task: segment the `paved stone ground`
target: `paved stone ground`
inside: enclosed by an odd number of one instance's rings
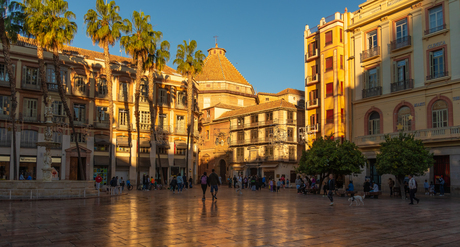
[[[116,197],[68,200],[42,201],[0,201],[0,246],[132,246],[307,246],[316,245],[339,246],[396,246],[400,245],[427,246],[460,246],[460,198],[420,196],[422,202],[417,205],[408,205],[408,201],[384,196],[378,199],[365,199],[365,206],[350,206],[346,198],[335,197],[335,205],[331,207],[327,198],[317,195],[299,195],[293,190],[282,190],[278,193],[271,193],[266,190],[255,192],[244,190],[243,195],[239,195],[233,190],[223,187],[219,191],[217,202],[212,202],[208,191],[208,197],[204,204],[201,200],[201,189],[194,188],[181,194],[173,194],[167,190],[146,192],[132,191],[127,195]]]

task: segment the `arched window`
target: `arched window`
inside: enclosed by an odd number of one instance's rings
[[[432,106],[432,127],[434,128],[438,128],[447,127],[448,125],[448,108],[447,103],[443,100],[437,100]]]
[[[369,133],[367,134],[371,135],[380,134],[380,115],[378,112],[374,111],[369,115],[368,127]]]
[[[411,116],[411,109],[405,105],[398,110],[398,114],[397,129],[399,131],[410,131],[413,129],[411,128],[412,120],[413,116]]]

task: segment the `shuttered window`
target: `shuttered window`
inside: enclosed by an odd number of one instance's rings
[[[330,57],[326,58],[326,71],[329,71],[333,69],[333,57]]]
[[[332,35],[332,31],[329,31],[325,33],[325,44],[326,46],[332,44],[333,40]]]
[[[33,121],[37,120],[37,108],[38,100],[36,99],[29,99],[25,98],[23,103],[24,105],[23,110],[23,114],[24,120],[29,121]]]
[[[334,121],[333,110],[331,109],[332,110],[327,110],[326,113],[326,123],[333,123]]]
[[[310,116],[310,125],[316,125],[318,122],[318,114],[314,114]]]
[[[333,94],[333,83],[330,83],[326,84],[326,97],[332,96]]]

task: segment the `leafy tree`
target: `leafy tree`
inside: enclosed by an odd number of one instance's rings
[[[183,44],[178,44],[177,48],[176,59],[172,62],[177,65],[177,71],[183,75],[187,77],[187,113],[188,117],[187,136],[187,146],[186,163],[188,168],[192,167],[191,166],[191,159],[189,159],[189,155],[191,158],[192,148],[190,139],[191,133],[194,129],[194,119],[193,114],[192,107],[194,107],[193,96],[193,77],[201,72],[204,62],[205,56],[200,49],[196,51],[197,45],[196,40],[193,40],[188,43],[184,39]]]
[[[390,174],[394,175],[400,186],[402,190],[404,180],[407,175],[412,174],[416,176],[421,176],[435,163],[433,156],[424,146],[422,140],[415,140],[414,134],[401,133],[397,136],[392,138],[390,135],[385,135],[385,142],[381,143],[380,153],[376,156],[376,169],[379,174]],[[403,199],[405,198],[404,193],[401,193]]]
[[[18,180],[18,169],[16,142],[16,111],[17,107],[16,86],[16,79],[10,55],[10,44],[16,42],[18,33],[22,32],[24,17],[22,5],[14,1],[4,0],[0,0],[0,6],[1,10],[0,19],[0,36],[6,69],[10,85],[11,103],[10,116],[12,123],[12,132],[11,130],[13,145],[13,152],[14,174],[14,179]]]
[[[110,59],[109,46],[114,46],[118,40],[120,40],[122,33],[127,33],[129,30],[129,20],[123,20],[118,13],[120,9],[115,3],[115,1],[111,1],[105,5],[104,0],[96,0],[96,10],[90,9],[88,11],[84,17],[85,24],[87,25],[86,33],[92,39],[93,44],[97,44],[104,49],[104,61],[105,65],[104,70],[106,77],[108,99],[109,101],[108,113],[109,117],[109,140],[112,140],[113,124],[113,101],[112,88],[113,84],[112,79],[112,69],[110,66]],[[112,178],[112,159],[109,160],[109,177]],[[111,156],[113,152],[112,143],[110,143],[109,152],[109,156]]]
[[[349,175],[353,173],[360,173],[362,168],[366,162],[365,158],[354,143],[346,140],[341,145],[339,140],[334,140],[330,137],[321,137],[312,143],[312,145],[309,144],[309,150],[304,151],[299,163],[299,167],[297,168],[297,172],[309,175],[320,175],[319,185],[321,190],[323,180],[329,176],[329,174],[340,175]]]
[[[46,30],[39,38],[42,46],[53,53],[53,59],[55,78],[57,85],[60,98],[64,107],[64,110],[69,120],[69,124],[72,130],[72,134],[77,147],[79,173],[82,180],[86,180],[86,177],[81,159],[80,150],[73,120],[73,116],[68,105],[64,85],[63,87],[60,69],[60,65],[61,63],[58,51],[63,49],[65,44],[70,44],[74,37],[77,31],[77,24],[70,20],[76,18],[74,13],[68,10],[68,5],[67,1],[61,0],[43,0],[43,17],[40,23]]]

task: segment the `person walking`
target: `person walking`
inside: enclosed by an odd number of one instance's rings
[[[301,179],[299,175],[295,181],[296,187],[296,188],[299,194],[299,189],[302,182],[301,183]]]
[[[444,196],[445,191],[444,190],[445,180],[441,177],[437,180],[439,181],[440,189],[440,196]]]
[[[96,186],[96,190],[99,190],[100,188],[100,183],[102,182],[102,178],[99,173],[98,175],[97,173],[96,179],[95,177]]]
[[[203,195],[202,200],[205,201],[205,195],[207,188],[208,184],[207,180],[208,181],[207,173],[205,172],[204,172],[200,179],[201,183],[201,187],[203,192]]]
[[[174,175],[171,181],[170,185],[173,192],[174,195],[175,193],[175,189],[178,184],[178,182],[176,176]]]
[[[211,188],[210,191],[212,196],[212,200],[217,199],[218,185],[221,185],[219,178],[219,176],[215,173],[215,169],[212,169],[212,173],[209,175],[208,180],[208,184]]]
[[[229,176],[227,180],[228,180],[228,184],[229,188],[232,188],[232,178]]]
[[[184,174],[183,176],[182,176],[184,188],[187,189],[188,189],[187,177],[185,173]]]
[[[429,189],[430,185],[428,183],[426,179],[424,183],[425,195],[429,195]]]
[[[193,180],[191,176],[188,181],[189,181],[189,188],[190,188],[194,187],[192,185]]]
[[[121,177],[119,181],[120,186],[121,188],[122,193],[124,190],[125,183],[123,177]]]
[[[237,192],[239,191],[241,196],[242,192],[242,184],[243,180],[241,175],[240,175],[237,180],[238,182],[238,189],[236,189],[236,193]],[[236,185],[235,186],[236,188]]]
[[[392,178],[389,178],[388,185],[389,183],[390,192],[390,196],[393,196],[393,192],[395,183],[393,179],[392,181]]]
[[[419,198],[418,200],[415,196],[416,190],[417,192],[417,187],[415,179],[414,179],[412,174],[410,175],[409,176],[409,185],[410,201],[409,205],[413,205],[413,201],[414,199],[417,201],[417,205],[419,202]]]
[[[329,176],[328,187],[328,189],[329,191],[327,196],[331,202],[330,205],[331,206],[333,206],[334,202],[333,204],[333,193],[335,190],[335,179],[334,181],[333,176],[331,173]]]
[[[178,193],[182,193],[183,188],[184,184],[183,178],[180,174],[177,176],[178,192]]]
[[[236,176],[237,175],[234,175],[233,180],[234,188],[236,188],[238,180]]]

